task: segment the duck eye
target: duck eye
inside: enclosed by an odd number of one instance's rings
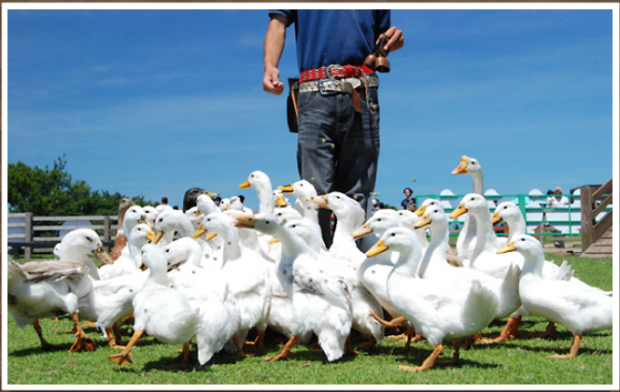
[[[89,237],[88,236],[86,237],[85,238],[90,242],[94,241]]]
[[[391,236],[393,237],[397,234],[394,233],[392,233]]]

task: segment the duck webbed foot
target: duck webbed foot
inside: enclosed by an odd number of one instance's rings
[[[502,331],[499,336],[493,339],[487,340],[481,340],[480,343],[485,344],[493,344],[501,342],[507,340],[515,338],[518,334],[518,327],[521,321],[522,316],[515,317],[517,318],[510,317],[507,323]]]
[[[125,348],[121,353],[108,356],[109,359],[119,365],[125,365],[133,363],[130,352],[132,348],[141,336],[142,336],[143,332],[142,330],[135,330],[134,334],[129,342]]]
[[[96,344],[89,336],[85,334],[80,325],[79,319],[77,313],[72,313],[71,318],[74,323],[76,331],[76,340],[68,352],[91,351],[96,351]]]
[[[569,359],[573,358],[577,355],[580,344],[582,340],[582,334],[578,334],[574,336],[574,338],[573,343],[570,350],[569,354],[561,355],[556,355],[550,356],[553,358],[565,359]]]
[[[558,332],[555,326],[555,323],[551,322],[549,322],[544,332],[533,332],[527,335],[526,334],[526,338],[531,338],[535,337],[546,338],[554,335]]]
[[[289,357],[288,356],[291,352],[292,347],[297,344],[300,338],[301,337],[297,335],[293,335],[289,340],[283,347],[278,355],[271,357],[265,358],[265,361],[271,362],[279,360],[285,358]]]
[[[437,344],[434,349],[430,356],[425,360],[421,366],[415,367],[406,366],[400,365],[398,366],[398,370],[410,371],[419,372],[429,369],[433,367],[437,358],[441,353],[444,347],[440,344]]]

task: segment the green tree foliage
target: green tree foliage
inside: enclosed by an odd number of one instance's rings
[[[51,170],[47,165],[43,169],[36,166],[31,167],[20,161],[14,164],[8,164],[8,186],[7,193],[10,213],[31,212],[35,215],[46,216],[59,216],[66,215],[70,216],[89,215],[113,215],[117,213],[120,200],[123,196],[119,192],[111,193],[107,191],[92,191],[90,186],[83,180],[72,181],[71,175],[65,171],[67,162],[65,155],[56,159]],[[145,200],[142,195],[131,197],[137,205],[158,204]]]

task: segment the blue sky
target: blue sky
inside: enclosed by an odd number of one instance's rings
[[[184,191],[196,186],[228,196],[244,194],[249,207],[258,208],[255,191],[237,188],[254,169],[269,174],[274,187],[299,180],[296,165],[296,136],[287,130],[285,113],[286,97],[269,95],[262,90],[264,35],[268,24],[267,5],[250,10],[8,10],[6,22],[7,90],[7,162],[50,168],[57,157],[65,153],[73,180],[84,179],[92,188],[155,200],[167,195],[172,205],[181,205]],[[405,47],[389,56],[393,71],[380,75],[381,151],[376,189],[382,201],[399,206],[404,186],[413,187],[415,195],[437,193],[447,188],[460,195],[472,191],[471,178],[450,174],[464,154],[478,159],[484,169],[485,185],[503,194],[527,193],[534,187],[544,192],[559,185],[566,191],[582,185],[605,183],[614,173],[614,146],[613,67],[613,10],[394,9],[391,23],[404,31]],[[280,69],[282,81],[297,74],[294,30],[289,29]]]

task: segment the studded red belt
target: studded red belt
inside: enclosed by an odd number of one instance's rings
[[[374,71],[364,65],[360,66],[346,65],[329,65],[331,66],[303,71],[300,74],[299,82],[301,83],[314,80],[331,78],[329,79],[357,77],[361,77],[365,74],[374,74]]]

